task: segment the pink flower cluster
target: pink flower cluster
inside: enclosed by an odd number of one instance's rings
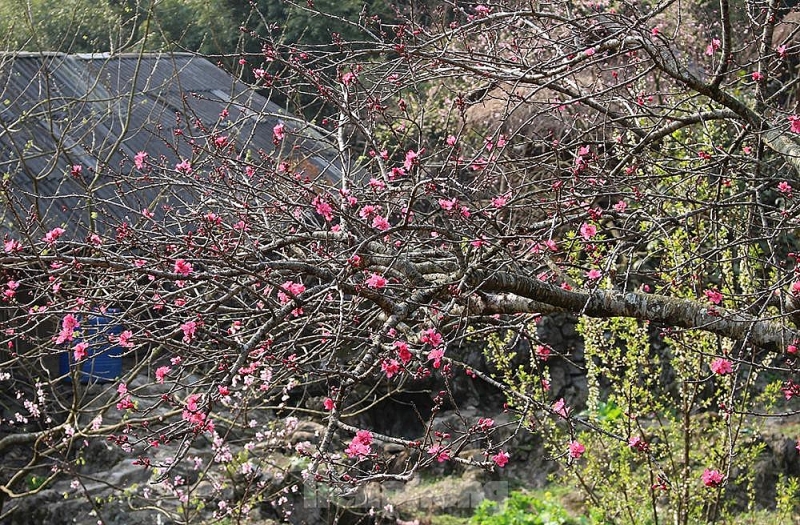
[[[586,272],[586,278],[592,281],[595,281],[601,278],[603,274],[601,270],[595,269],[591,269]]]
[[[543,361],[547,361],[551,354],[551,350],[547,346],[541,345],[537,345],[535,352],[536,357]]]
[[[391,225],[387,219],[380,214],[376,214],[373,218],[372,223],[372,227],[376,229],[381,231],[385,231],[391,228]]]
[[[75,361],[80,361],[85,358],[88,354],[87,350],[90,345],[86,342],[78,342],[73,348],[73,354]]]
[[[117,340],[117,344],[124,348],[128,348],[129,349],[134,347],[134,342],[131,340],[133,336],[132,332],[129,330],[127,330],[122,332],[119,336]]]
[[[65,342],[70,342],[74,339],[75,331],[79,328],[80,322],[73,314],[67,314],[62,320],[62,325],[61,330],[55,341],[56,344],[62,344]]]
[[[403,364],[408,364],[413,357],[409,349],[408,343],[404,341],[395,341],[393,344],[396,350],[398,356]]]
[[[420,155],[425,151],[420,149],[418,152],[413,150],[408,150],[405,156],[404,163],[404,168],[406,171],[411,170],[414,166],[419,165],[419,159]]]
[[[46,233],[43,239],[48,246],[53,246],[59,237],[60,237],[66,232],[63,228],[57,227]],[[10,250],[6,249],[7,253]]]
[[[207,418],[207,414],[202,411],[199,402],[202,397],[198,394],[192,394],[187,397],[184,409],[182,413],[182,418],[194,426],[196,431],[207,430],[212,433],[214,428],[213,423]]]
[[[155,374],[156,379],[159,384],[163,384],[165,378],[171,370],[170,366],[161,366],[156,369]]]
[[[711,371],[715,374],[720,375],[725,375],[729,374],[733,372],[733,364],[730,360],[722,358],[715,358],[710,364]]]
[[[143,151],[140,151],[134,155],[134,164],[137,170],[142,170],[145,166],[145,162],[149,154]]]
[[[6,289],[4,290],[3,297],[7,300],[13,299],[16,295],[16,291],[19,287],[19,281],[9,280],[6,284]]]
[[[647,452],[649,449],[649,444],[642,438],[638,436],[632,436],[628,441],[628,445],[633,449],[642,452]]]
[[[427,450],[428,453],[435,456],[437,460],[437,462],[441,463],[446,461],[450,459],[450,451],[445,447],[439,444],[435,444],[430,447]]]
[[[439,348],[432,350],[428,353],[428,360],[433,362],[433,367],[436,369],[440,368],[441,364],[441,361],[444,356],[444,349]]]
[[[712,56],[721,46],[721,42],[718,38],[713,38],[706,48],[705,53],[708,56]]]
[[[184,343],[189,343],[193,341],[195,337],[196,331],[199,325],[195,320],[191,320],[182,324],[180,327],[184,335],[182,339]]]
[[[704,295],[708,298],[709,301],[715,305],[721,304],[723,297],[722,293],[717,290],[712,288],[713,289],[708,289],[704,291]]]
[[[273,131],[273,142],[277,145],[284,139],[285,135],[285,125],[281,122],[274,126]]]
[[[369,278],[365,282],[368,287],[374,289],[381,289],[385,287],[388,282],[386,278],[376,273],[372,273]]]
[[[443,341],[442,335],[434,328],[430,328],[423,331],[420,336],[420,340],[422,343],[426,343],[433,347],[437,347],[441,345]]]
[[[491,457],[492,460],[498,467],[503,468],[508,462],[511,455],[504,451],[501,451]]]
[[[135,408],[135,406],[130,397],[127,387],[126,383],[120,383],[118,386],[117,391],[120,396],[120,400],[115,407],[119,410],[129,410]]]
[[[387,379],[391,379],[395,375],[397,375],[400,371],[400,365],[398,361],[393,359],[382,360],[381,367],[382,371],[386,374]]]
[[[174,270],[177,274],[185,277],[191,274],[193,270],[192,264],[183,259],[177,259],[174,264]]]
[[[436,369],[440,368],[442,359],[444,355],[445,351],[441,346],[443,342],[443,337],[434,327],[423,331],[420,336],[420,340],[422,343],[430,345],[433,349],[428,354],[427,358],[429,361],[433,360],[433,367]]]
[[[585,446],[576,440],[572,440],[569,445],[569,456],[573,459],[577,459],[581,457],[585,451]]]
[[[354,84],[357,78],[357,75],[353,71],[349,71],[344,73],[341,75],[341,82],[346,86],[348,86]]]
[[[277,295],[279,300],[281,304],[285,304],[289,302],[292,298],[285,292],[287,292],[293,296],[297,296],[303,293],[306,289],[304,285],[301,282],[287,281],[281,286],[281,291],[279,291]]]
[[[552,409],[554,413],[565,419],[569,417],[570,410],[567,406],[563,398],[561,398],[552,405]]]
[[[357,457],[360,459],[367,456],[371,453],[371,444],[373,440],[372,432],[365,430],[359,430],[345,451],[349,458]]]
[[[511,193],[506,193],[506,194],[492,198],[492,205],[498,209],[503,207],[507,204],[511,197]]]
[[[796,115],[789,115],[788,119],[790,123],[790,128],[793,133],[800,133],[800,116]]]
[[[333,220],[333,209],[330,204],[321,197],[317,195],[312,201],[312,205],[314,205],[316,212],[329,222]]]
[[[597,230],[596,226],[588,223],[583,223],[580,228],[580,232],[581,236],[586,240],[590,240],[597,234]]]
[[[723,474],[719,471],[715,469],[705,469],[701,477],[703,484],[707,487],[719,487],[723,482],[724,478]]]
[[[791,380],[789,380],[782,386],[781,390],[783,393],[786,400],[790,400],[795,397],[800,397],[800,383],[796,383]]]
[[[574,161],[573,174],[578,175],[587,170],[592,159],[591,150],[588,146],[583,146],[579,148],[579,149]]]
[[[18,241],[14,239],[9,239],[4,241],[4,253],[16,253],[22,250],[22,244]]]
[[[175,169],[179,172],[187,175],[192,173],[192,167],[189,161],[185,159],[175,165]]]

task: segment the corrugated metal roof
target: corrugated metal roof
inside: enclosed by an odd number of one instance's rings
[[[172,163],[193,156],[188,141],[175,138],[173,131],[179,125],[190,131],[196,121],[234,141],[240,150],[274,152],[272,129],[285,115],[280,108],[202,57],[183,53],[164,54],[80,55],[18,53],[0,55],[0,174],[6,182],[5,201],[0,213],[0,230],[6,232],[23,229],[21,225],[33,216],[46,217],[50,227],[55,224],[78,226],[88,224],[88,214],[98,211],[88,205],[86,181],[70,176],[71,165],[80,164],[91,178],[98,174],[91,194],[106,207],[101,212],[113,217],[122,217],[150,202],[162,188],[155,187],[120,188],[113,176],[119,165],[130,164],[137,151],[145,151],[153,158],[163,158]],[[341,176],[333,161],[332,148],[310,129],[306,141],[295,143],[295,156],[308,152],[302,161],[309,171],[334,181]],[[230,115],[222,122],[218,116],[226,108]]]

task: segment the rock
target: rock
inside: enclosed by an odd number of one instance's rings
[[[108,485],[98,484],[88,487],[98,509],[95,509],[81,492],[71,488],[68,482],[59,482],[52,488],[6,505],[5,511],[16,505],[15,509],[10,515],[3,525],[27,525],[36,524],[59,525],[73,525],[78,524],[95,525],[101,517],[105,525],[151,525],[160,522],[167,525],[168,520],[163,520],[163,515],[156,510],[150,509],[134,511],[123,498],[109,498],[112,492]]]
[[[490,496],[496,496],[499,491],[489,483],[482,483],[469,476],[465,478],[447,477],[431,481],[424,481],[399,487],[372,487],[372,491],[368,493],[366,499],[373,508],[382,508],[389,503],[402,518],[414,518],[420,516],[428,516],[445,513],[453,515],[468,516],[472,514],[476,506],[487,497],[487,488]]]
[[[118,446],[114,446],[105,441],[99,439],[95,439],[89,442],[89,446],[82,451],[82,455],[85,461],[78,471],[82,474],[91,474],[101,472],[107,472],[127,457],[125,453]]]
[[[797,476],[800,472],[800,458],[796,446],[796,440],[780,435],[770,435],[762,437],[766,445],[764,450],[758,457],[752,468],[755,476],[754,486],[756,503],[759,508],[774,508],[777,491],[776,487],[780,475],[789,476]]]
[[[292,445],[297,445],[298,443],[309,442],[313,444],[318,444],[325,432],[326,428],[322,425],[318,423],[310,421],[300,421],[292,432],[288,436],[288,442]]]
[[[405,452],[406,448],[405,446],[397,443],[389,442],[384,444],[383,449],[384,453],[389,454],[399,454]]]

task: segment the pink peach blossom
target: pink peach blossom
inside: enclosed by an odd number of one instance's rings
[[[376,289],[380,289],[384,288],[387,284],[387,279],[381,275],[374,273],[373,272],[365,282],[369,288]]]
[[[166,375],[168,375],[171,370],[170,366],[161,366],[156,369],[155,374],[156,379],[159,384],[163,384],[165,379]]]
[[[509,461],[510,454],[504,451],[501,451],[491,457],[492,461],[499,467],[502,468],[506,466]]]
[[[576,440],[572,440],[569,445],[569,454],[571,458],[576,459],[580,458],[585,451],[585,446]]]
[[[719,471],[714,469],[710,469],[706,468],[701,477],[703,484],[707,487],[717,487],[721,485],[724,479],[723,474]]]
[[[58,238],[59,238],[66,232],[63,228],[57,227],[46,233],[43,240],[45,241],[48,246],[54,245]]]
[[[725,375],[729,374],[733,372],[732,364],[733,364],[730,360],[722,358],[716,358],[711,362],[710,367],[713,373],[719,375]]]

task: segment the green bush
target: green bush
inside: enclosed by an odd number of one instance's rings
[[[479,505],[470,521],[471,525],[581,525],[591,523],[586,517],[575,518],[571,516],[561,503],[548,493],[541,498],[531,494],[515,490],[501,505],[493,501],[485,500]]]

